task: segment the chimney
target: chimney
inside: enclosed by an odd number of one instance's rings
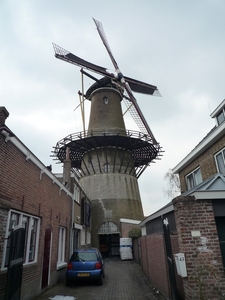
[[[1,106],[0,107],[0,127],[3,127],[5,125],[5,121],[9,115],[9,113],[5,107]]]

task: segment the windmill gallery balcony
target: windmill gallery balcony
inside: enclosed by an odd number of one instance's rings
[[[67,147],[69,150],[69,157],[73,171],[81,177],[88,175],[90,171],[84,160],[84,155],[89,155],[89,164],[91,165],[92,173],[104,172],[104,168],[100,165],[100,157],[104,151],[105,158],[110,157],[108,154],[112,148],[114,152],[113,161],[111,159],[110,163],[111,167],[110,172],[130,173],[138,178],[149,164],[159,157],[160,149],[160,144],[154,144],[150,136],[136,131],[126,130],[120,130],[114,129],[112,130],[89,130],[71,134],[59,141],[54,148],[53,155],[58,161],[63,163],[66,158]],[[91,151],[96,151],[97,155],[96,154],[97,159],[93,162],[91,155]],[[128,160],[125,154],[127,151],[132,154]],[[127,159],[126,166],[124,168],[124,163]],[[132,166],[132,168],[128,166]]]

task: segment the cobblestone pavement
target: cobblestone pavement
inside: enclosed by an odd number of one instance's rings
[[[122,261],[119,259],[105,259],[105,277],[103,280],[103,285],[99,286],[91,283],[81,284],[74,286],[69,287],[65,286],[65,282],[60,283],[51,288],[48,289],[43,293],[37,297],[34,298],[34,300],[47,300],[55,297],[55,300],[57,295],[66,296],[71,296],[79,300],[150,300],[162,300],[165,298],[160,295],[155,294],[152,287],[145,276],[139,264],[133,261]],[[73,298],[67,297],[68,300]]]

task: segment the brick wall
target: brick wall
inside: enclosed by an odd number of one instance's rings
[[[143,271],[148,278],[149,278],[148,264],[147,257],[147,253],[146,240],[146,236],[142,236],[140,239],[140,258],[141,264]]]
[[[189,173],[195,169],[200,166],[203,181],[206,179],[210,178],[212,176],[216,173],[217,173],[216,165],[214,155],[223,148],[224,148],[225,142],[225,136],[224,136],[220,139],[212,146],[186,167],[179,173],[180,180],[181,186],[181,192],[183,192],[187,190],[185,179],[185,176]]]
[[[139,228],[139,226],[138,225],[129,223],[122,222],[120,223],[121,231],[121,238],[128,238],[129,236],[129,231],[133,229],[134,228]]]
[[[187,277],[182,278],[177,273],[175,268],[178,299],[183,299],[187,300],[196,299],[213,299],[215,300],[224,299],[225,291],[225,277],[220,247],[213,208],[211,200],[197,200],[192,196],[179,196],[173,200],[175,218],[177,231],[171,234],[171,242],[173,255],[180,252],[185,254],[187,273]],[[144,272],[152,284],[161,292],[166,296],[170,298],[169,280],[163,234],[156,233],[141,237],[140,242],[141,265]]]
[[[141,262],[142,268],[145,274],[148,278],[154,287],[161,292],[166,296],[169,297],[169,291],[168,276],[165,250],[164,239],[163,234],[153,234],[151,235],[144,236],[140,238],[141,252]]]
[[[41,283],[44,243],[45,228],[50,225],[52,229],[52,242],[51,263],[50,270],[55,272],[58,258],[58,236],[59,226],[66,227],[67,231],[66,242],[66,261],[68,260],[69,250],[69,234],[71,226],[71,221],[72,199],[64,190],[60,190],[60,186],[53,182],[51,178],[45,174],[41,174],[41,169],[30,160],[26,160],[26,156],[17,149],[10,141],[5,142],[3,135],[0,132],[0,163],[1,167],[0,180],[0,206],[6,206],[10,209],[15,209],[22,212],[40,217],[41,221],[40,228],[40,237],[38,251],[38,262],[34,264],[24,266],[23,275],[23,284],[39,278]],[[0,231],[0,258],[2,258],[2,249],[4,241],[6,221],[8,211],[0,209],[1,228]],[[0,282],[5,283],[6,272],[2,271],[0,274]]]
[[[213,210],[211,200],[196,200],[193,196],[185,197],[180,196],[173,200],[176,224],[177,228],[180,252],[185,253],[187,272],[187,277],[183,279],[185,295],[185,299],[206,299],[222,299],[222,294],[225,294],[225,279],[218,237]],[[193,236],[193,232],[200,231],[200,236]]]

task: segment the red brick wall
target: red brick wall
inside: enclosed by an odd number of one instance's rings
[[[206,297],[201,299],[222,299],[222,294],[225,294],[225,279],[220,248],[212,204],[210,200],[197,200],[193,197],[184,197],[180,196],[173,200],[176,224],[179,238],[179,242],[180,252],[185,253],[187,272],[187,277],[183,279],[185,294],[185,299],[199,299],[202,297]],[[192,231],[200,231],[201,237],[196,237],[192,236]],[[202,286],[202,292],[200,289]]]
[[[149,278],[148,268],[147,253],[146,240],[146,236],[144,236],[140,238],[140,259],[142,268],[146,276],[147,277]]]
[[[133,229],[134,228],[139,228],[138,225],[129,223],[122,222],[120,223],[121,229],[121,238],[128,238],[129,236],[129,231]]]
[[[166,296],[169,297],[169,287],[168,282],[167,267],[165,250],[164,239],[163,234],[154,234],[150,235],[144,236],[140,238],[141,250],[141,262],[142,268],[145,274],[149,279],[153,286],[161,292]]]
[[[72,201],[70,196],[65,193],[65,191],[60,191],[60,187],[55,183],[53,183],[52,179],[45,174],[41,175],[41,170],[30,160],[27,161],[25,155],[20,152],[10,141],[6,142],[0,132],[0,164],[1,168],[0,177],[0,211],[3,204],[6,207],[18,210],[25,213],[37,216],[41,218],[40,231],[40,236],[38,252],[38,260],[36,264],[28,265],[24,267],[23,276],[23,282],[28,282],[34,279],[41,278],[42,274],[42,268],[44,244],[44,236],[46,227],[50,225],[52,229],[52,242],[51,265],[51,271],[55,271],[58,257],[58,232],[59,226],[67,227],[66,248],[66,260],[68,260],[69,248],[69,234],[71,226],[71,217]],[[2,209],[0,216],[1,223],[0,236],[0,258],[2,258],[3,243],[3,239],[5,235],[5,229],[6,215]],[[0,272],[0,292],[4,288],[5,272]]]

